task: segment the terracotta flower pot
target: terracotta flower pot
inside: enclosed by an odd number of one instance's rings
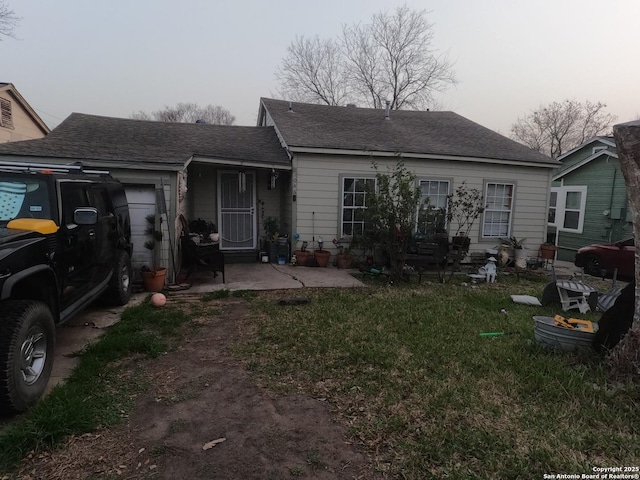
[[[167,271],[166,268],[158,268],[154,270],[142,271],[141,273],[144,289],[149,292],[160,292],[164,288],[166,275]]]
[[[353,259],[352,255],[343,253],[341,254],[337,254],[336,259],[337,267],[340,269],[349,269],[352,267]]]
[[[310,255],[309,251],[296,250],[294,253],[296,257],[296,265],[301,266],[307,266]]]
[[[540,248],[540,257],[545,260],[552,260],[554,259],[557,248],[555,245],[541,245]]]
[[[329,251],[325,250],[317,250],[314,252],[314,256],[319,267],[327,267],[331,255]]]

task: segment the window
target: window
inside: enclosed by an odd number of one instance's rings
[[[424,180],[419,182],[422,193],[422,200],[429,199],[429,203],[435,208],[439,208],[446,212],[447,206],[447,201],[449,193],[449,181],[429,180]]]
[[[552,225],[555,225],[556,212],[557,200],[558,192],[556,191],[552,191],[550,195],[550,201],[548,215],[548,223]]]
[[[577,233],[582,233],[586,202],[587,190],[587,186],[565,186],[563,187],[552,187],[550,199],[548,223],[551,226],[557,227],[558,231],[565,231]]]
[[[487,183],[485,189],[485,209],[483,217],[482,236],[486,238],[505,238],[510,236],[510,228],[513,204],[514,185],[503,183]]]
[[[422,194],[421,201],[429,200],[429,204],[435,209],[432,213],[431,218],[423,219],[418,219],[418,231],[428,235],[442,232],[446,230],[446,216],[448,201],[450,181],[446,180],[420,180],[420,187]]]
[[[13,129],[12,113],[11,108],[11,103],[8,99],[0,98],[0,126]]]
[[[29,218],[50,219],[50,214],[48,189],[47,185],[44,181],[8,173],[0,176],[0,222],[4,223],[16,218]]]
[[[342,214],[341,223],[341,236],[361,235],[365,229],[364,212],[366,208],[366,199],[367,191],[375,189],[376,183],[376,178],[359,178],[345,177],[342,181],[342,203],[341,210]]]
[[[88,192],[87,194],[88,184],[69,182],[67,183],[61,183],[60,188],[62,203],[62,222],[69,227],[75,226],[74,215],[75,208],[91,206],[88,200]]]

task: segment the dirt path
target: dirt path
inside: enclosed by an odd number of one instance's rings
[[[257,386],[250,375],[228,351],[229,346],[238,339],[239,330],[249,313],[242,300],[228,300],[227,312],[216,318],[201,318],[178,350],[156,359],[130,365],[131,381],[142,376],[151,379],[149,390],[139,397],[127,423],[109,431],[72,438],[64,449],[32,459],[18,478],[23,479],[84,479],[113,478],[140,479],[285,479],[296,478],[341,479],[377,478],[366,456],[349,441],[346,429],[333,421],[327,402],[302,396],[277,396]],[[206,450],[202,447],[212,440],[215,445]]]

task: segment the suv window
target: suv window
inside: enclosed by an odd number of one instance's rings
[[[62,207],[62,220],[64,225],[71,226],[75,225],[74,220],[74,212],[76,208],[90,206],[88,195],[88,184],[84,183],[69,182],[60,184]]]
[[[44,181],[33,178],[26,180],[10,174],[0,174],[0,222],[7,222],[15,218],[28,218],[51,219],[51,213],[48,186]]]

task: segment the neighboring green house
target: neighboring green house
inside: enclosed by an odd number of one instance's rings
[[[632,220],[628,207],[625,181],[621,169],[613,137],[596,137],[566,153],[558,158],[562,165],[553,177],[550,199],[548,233],[548,240],[558,246],[557,260],[573,261],[577,248],[594,243],[609,243],[633,236]]]

